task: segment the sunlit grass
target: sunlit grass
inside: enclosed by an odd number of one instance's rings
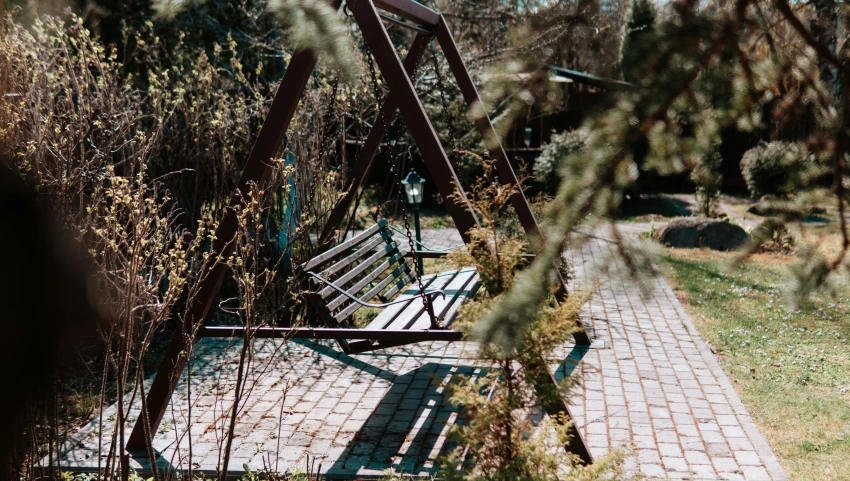
[[[678,296],[683,300],[702,336],[708,341],[754,418],[793,480],[850,480],[850,341],[850,292],[836,298],[815,295],[805,310],[789,311],[782,297],[785,264],[792,260],[787,257],[760,255],[738,268],[726,268],[734,255],[698,250],[668,249],[661,263]]]

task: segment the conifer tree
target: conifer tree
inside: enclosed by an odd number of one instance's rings
[[[638,74],[642,63],[646,61],[646,54],[651,47],[651,41],[654,35],[657,13],[656,8],[652,0],[632,0],[627,11],[628,20],[623,33],[620,54],[620,63],[624,81],[635,82],[639,80]]]

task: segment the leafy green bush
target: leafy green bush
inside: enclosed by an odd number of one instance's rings
[[[533,172],[538,181],[542,183],[546,192],[553,192],[559,183],[559,179],[558,168],[561,162],[566,156],[579,152],[585,147],[589,134],[588,130],[582,129],[566,131],[552,135],[549,142],[543,145],[541,154],[534,163]]]
[[[793,187],[799,183],[801,177],[811,163],[810,155],[802,144],[783,141],[763,142],[745,153],[741,161],[741,169],[749,190],[753,197],[760,198],[767,195],[783,197],[793,192]]]
[[[701,157],[699,163],[692,169],[690,177],[696,187],[695,198],[697,215],[708,217],[717,217],[720,213],[718,203],[722,181],[722,176],[720,170],[722,159],[719,152],[716,148],[712,148]]]

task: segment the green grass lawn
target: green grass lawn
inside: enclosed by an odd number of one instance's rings
[[[667,249],[660,263],[678,296],[685,304],[701,334],[716,352],[724,369],[793,480],[850,480],[850,292],[838,298],[816,297],[805,310],[789,311],[782,296],[785,265],[794,258],[762,255],[737,268],[726,268],[733,255],[699,250]]]

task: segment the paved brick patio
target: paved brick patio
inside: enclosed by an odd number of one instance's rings
[[[583,315],[607,348],[579,350],[567,344],[552,366],[557,375],[578,374],[585,384],[574,395],[576,421],[594,454],[602,454],[615,445],[633,449],[626,467],[654,479],[782,480],[787,477],[717,363],[664,279],[650,280],[646,298],[632,282],[620,279],[615,263],[608,269],[597,270],[605,283],[596,294]],[[458,413],[445,400],[442,387],[453,375],[476,375],[482,368],[472,359],[474,344],[426,343],[353,356],[342,354],[333,343],[256,341],[255,360],[247,376],[250,393],[240,406],[230,469],[237,475],[246,463],[253,470],[268,467],[282,471],[305,467],[309,455],[329,478],[380,477],[386,468],[422,475],[433,473],[438,456],[452,447],[446,436]],[[191,371],[192,388],[182,381],[155,441],[160,469],[195,469],[213,474],[220,462],[219,443],[229,419],[225,414],[232,401],[240,341],[206,339],[199,343]],[[67,469],[95,469],[110,447],[98,445],[99,422],[97,418],[66,442],[62,465]],[[607,241],[593,237],[583,250],[573,255],[580,278],[592,275],[594,265],[606,266]],[[424,243],[437,247],[456,245],[461,241],[454,230],[424,231]],[[114,428],[115,406],[103,412],[103,439],[109,440]],[[136,469],[146,469],[148,458],[133,457]],[[138,403],[131,415],[138,415]]]

